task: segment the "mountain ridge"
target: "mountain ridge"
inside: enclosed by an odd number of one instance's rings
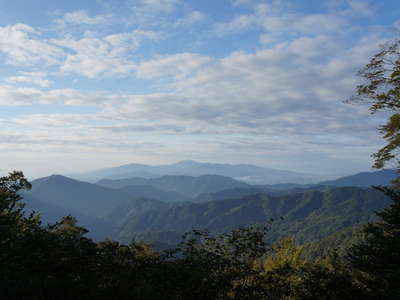
[[[127,242],[138,234],[141,236],[152,235],[152,232],[175,232],[179,234],[195,229],[208,229],[214,232],[222,232],[238,226],[245,226],[255,224],[259,222],[265,223],[272,218],[276,220],[273,224],[271,235],[275,240],[286,236],[295,236],[301,241],[323,238],[337,231],[350,226],[365,223],[374,218],[374,212],[388,206],[390,202],[382,193],[373,189],[353,187],[332,187],[321,191],[311,190],[300,193],[289,194],[281,196],[272,196],[265,193],[254,194],[235,199],[228,199],[198,203],[185,203],[169,207],[159,211],[155,210],[145,212],[125,221],[124,225],[119,230],[119,237],[123,238],[123,242]]]
[[[97,185],[109,188],[119,189],[130,186],[142,186],[149,185],[154,187],[159,190],[171,193],[172,192],[177,193],[190,198],[195,197],[200,194],[206,192],[215,192],[230,188],[241,187],[243,188],[251,186],[244,182],[239,181],[229,177],[217,175],[202,175],[197,177],[193,176],[172,175],[168,175],[157,178],[150,179],[144,178],[131,178],[116,180],[104,179],[96,182]]]
[[[86,182],[80,181],[59,175],[51,175],[51,176],[40,178],[32,181],[32,190],[25,192],[25,195],[31,196],[39,200],[62,208],[67,210],[76,211],[91,217],[101,217],[110,210],[117,205],[132,198],[130,195]]]
[[[395,170],[388,169],[386,170],[381,170],[370,172],[361,172],[351,175],[340,177],[334,180],[324,181],[318,183],[319,185],[338,186],[347,186],[366,187],[384,185],[388,185],[400,174]]]
[[[230,177],[250,183],[271,184],[292,182],[297,183],[313,183],[321,180],[321,176],[305,173],[262,167],[249,164],[228,164],[206,163],[199,162],[192,160],[184,160],[173,164],[158,165],[128,164],[111,168],[105,168],[88,172],[68,175],[71,177],[79,179],[84,179],[91,182],[95,182],[104,179],[120,179],[132,177],[155,178],[168,175],[198,176],[205,175],[217,175]]]

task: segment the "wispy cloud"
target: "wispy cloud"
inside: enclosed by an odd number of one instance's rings
[[[67,53],[66,58],[62,63],[60,67],[61,72],[81,73],[89,78],[93,78],[100,75],[107,75],[126,74],[132,71],[134,66],[133,62],[129,60],[131,53],[140,47],[143,41],[148,40],[158,40],[159,36],[156,32],[139,30],[135,30],[131,32],[108,35],[100,38],[86,37],[78,40],[70,38],[59,40],[53,40],[53,43],[64,49]]]
[[[184,78],[190,75],[194,72],[198,72],[202,67],[211,61],[210,57],[205,56],[193,53],[178,53],[180,54],[169,55],[156,57],[150,60],[143,61],[135,66],[135,70],[138,78],[150,79],[153,78],[168,77],[171,79],[177,79]]]
[[[151,10],[157,12],[169,13],[170,12],[176,9],[178,6],[183,4],[183,0],[132,0],[130,3],[135,7],[139,8],[143,10]]]
[[[24,84],[37,85],[43,88],[47,88],[51,86],[52,82],[52,81],[45,78],[49,75],[47,73],[43,72],[20,72],[20,74],[16,76],[12,76],[4,78],[5,82],[15,84]]]
[[[6,53],[7,63],[15,65],[33,65],[39,63],[50,65],[54,64],[58,64],[61,62],[65,55],[62,49],[51,43],[46,39],[41,38],[41,32],[25,24],[18,24],[10,26],[0,27],[0,52]]]
[[[112,17],[111,15],[104,15],[90,16],[83,10],[77,10],[79,11],[68,12],[63,15],[62,18],[58,18],[54,20],[54,24],[55,23],[59,25],[83,25],[81,24],[88,25],[96,25],[109,23],[111,21]]]
[[[331,5],[326,5],[332,9],[322,13],[299,13],[291,8],[290,2],[286,1],[273,1],[266,3],[247,1],[235,1],[232,5],[251,4],[252,13],[238,15],[228,22],[215,24],[215,32],[220,35],[227,34],[233,34],[256,28],[264,30],[266,35],[278,35],[287,34],[291,35],[296,34],[304,34],[308,35],[313,34],[329,33],[340,32],[341,30],[350,26],[348,18],[355,16],[369,16],[373,13],[368,1],[359,0],[333,1]]]
[[[7,99],[7,103],[21,104],[38,103],[92,106],[100,108],[103,120],[108,120],[117,124],[110,124],[119,131],[132,129],[149,131],[151,127],[155,132],[166,133],[193,134],[198,133],[207,134],[273,134],[277,132],[300,136],[307,135],[311,136],[353,131],[367,135],[378,124],[372,122],[368,128],[361,120],[368,114],[367,110],[354,107],[349,107],[341,102],[350,94],[357,82],[353,76],[360,64],[373,52],[378,41],[368,39],[355,44],[350,50],[340,44],[336,39],[323,36],[312,38],[299,38],[289,43],[280,44],[272,48],[252,53],[238,52],[219,60],[213,60],[207,57],[188,53],[179,55],[167,56],[144,62],[136,67],[137,76],[144,78],[153,78],[165,76],[172,78],[168,85],[175,90],[168,92],[144,94],[97,92],[84,92],[74,89],[60,89],[44,90],[29,88],[0,87],[0,99]]]
[[[192,11],[187,15],[180,19],[176,21],[175,25],[178,26],[186,26],[194,24],[202,21],[206,18],[205,14],[202,13],[198,11]]]

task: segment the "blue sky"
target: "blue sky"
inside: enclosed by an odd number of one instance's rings
[[[400,28],[400,4],[395,0],[372,1],[364,0],[204,0],[200,1],[166,0],[67,1],[16,0],[0,2],[0,152],[0,171],[23,170],[29,176],[41,176],[53,173],[66,173],[130,163],[161,164],[187,159],[225,163],[250,163],[268,167],[328,175],[346,174],[369,169],[372,163],[370,155],[382,145],[382,140],[376,128],[386,120],[384,115],[369,115],[368,106],[347,105],[342,101],[351,96],[360,80],[355,74],[378,49],[378,45],[396,36],[396,28]]]

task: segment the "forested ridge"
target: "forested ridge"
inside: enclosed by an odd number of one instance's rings
[[[238,198],[209,201],[204,203],[184,203],[179,205],[159,207],[150,206],[155,201],[143,200],[149,204],[148,210],[140,210],[133,204],[131,210],[125,206],[116,209],[115,211],[123,211],[126,215],[122,217],[115,236],[121,241],[128,242],[134,237],[163,232],[175,232],[178,236],[193,229],[208,229],[213,232],[222,233],[239,226],[250,226],[257,223],[264,223],[270,219],[274,219],[269,233],[270,241],[275,241],[287,237],[295,236],[297,241],[303,243],[307,241],[318,240],[346,228],[363,224],[374,219],[374,211],[380,210],[390,205],[390,200],[381,193],[373,189],[363,189],[355,187],[349,187],[331,188],[327,187],[321,190],[311,190],[299,193],[292,193],[280,196],[274,196],[267,193],[256,193]],[[159,242],[168,242],[167,239],[157,238]]]

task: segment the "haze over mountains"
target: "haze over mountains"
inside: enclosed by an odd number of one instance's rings
[[[102,217],[116,206],[122,203],[130,198],[130,196],[121,192],[115,190],[111,190],[103,187],[85,182],[78,181],[59,175],[54,175],[47,177],[32,181],[32,189],[28,194],[33,196],[45,202],[67,209],[76,210],[76,209],[85,214],[94,217]]]
[[[100,239],[107,238],[128,242],[139,239],[154,241],[161,245],[172,245],[178,242],[182,233],[188,230],[206,228],[216,232],[221,232],[237,226],[266,222],[271,218],[278,218],[272,234],[275,239],[294,234],[301,241],[323,238],[340,230],[363,224],[373,218],[375,210],[380,210],[389,204],[387,198],[377,191],[369,188],[372,185],[387,185],[398,174],[391,169],[373,172],[366,172],[314,184],[302,184],[289,183],[254,185],[225,176],[215,175],[186,176],[182,175],[165,175],[153,178],[137,177],[129,177],[118,179],[102,179],[94,183],[85,182],[59,175],[55,175],[34,180],[32,190],[23,194],[27,201],[26,211],[34,210],[41,213],[44,221],[52,223],[65,215],[72,215],[77,217],[80,223],[89,229],[91,237]],[[234,170],[234,175],[238,175],[240,170],[239,166],[205,164],[215,171],[226,172]],[[130,165],[96,173],[116,177],[123,176],[121,170],[131,170]],[[181,165],[183,170],[190,171],[189,165],[199,169],[208,169],[203,164],[187,161],[176,165],[171,169],[178,170],[177,165]],[[152,168],[145,165],[144,169]]]
[[[159,178],[150,179],[140,178],[135,178],[115,180],[108,180],[106,179],[96,182],[97,185],[110,188],[121,188],[131,186],[152,186],[160,190],[168,192],[174,192],[182,194],[188,197],[195,197],[202,193],[211,192],[216,192],[232,188],[250,188],[251,185],[225,176],[215,175],[203,175],[198,177],[188,176],[163,176]]]
[[[267,168],[246,164],[225,164],[203,163],[190,160],[188,160],[166,165],[158,165],[152,166],[140,164],[129,164],[117,167],[102,169],[83,173],[68,175],[71,177],[88,181],[93,182],[103,179],[120,179],[136,177],[147,178],[155,178],[166,175],[187,176],[218,175],[230,177],[253,184],[268,184],[289,183],[287,182],[304,184],[307,183],[314,183],[322,180],[321,176],[310,174]]]

